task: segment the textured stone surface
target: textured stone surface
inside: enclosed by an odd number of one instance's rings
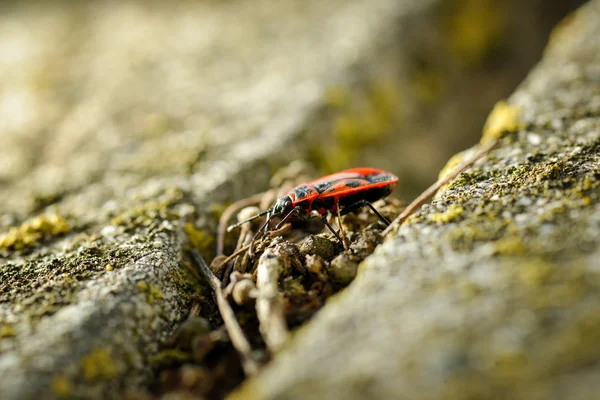
[[[192,285],[194,279],[181,270],[181,257],[182,245],[172,224],[165,221],[159,225],[132,235],[108,227],[91,242],[85,239],[59,245],[62,249],[53,248],[51,255],[29,258],[26,263],[11,263],[3,265],[0,316],[2,320],[2,332],[0,365],[2,397],[7,399],[32,398],[50,395],[49,386],[55,394],[74,394],[87,397],[100,397],[118,394],[119,385],[132,388],[140,384],[148,356],[139,350],[152,354],[157,350],[158,340],[164,340],[172,324],[185,316],[190,295],[201,291]]]
[[[592,399],[599,393],[600,318],[600,1],[593,1],[556,29],[543,59],[508,102],[519,110],[521,129],[504,137],[499,148],[449,185],[430,205],[424,207],[362,264],[356,281],[317,316],[258,378],[243,387],[234,399],[292,399],[315,398],[339,399],[390,398],[425,399],[455,398]]]
[[[89,208],[119,197],[127,197],[127,190],[140,186],[174,187],[173,176],[186,177],[195,192],[202,195],[226,181],[255,160],[277,159],[275,150],[283,147],[303,128],[310,111],[322,104],[323,91],[339,79],[347,79],[351,67],[363,65],[378,46],[391,41],[395,31],[390,29],[398,18],[427,7],[427,2],[381,0],[373,4],[363,1],[313,1],[301,6],[292,2],[185,2],[176,7],[154,3],[148,7],[135,3],[122,5],[100,2],[64,7],[49,4],[35,9],[6,6],[0,36],[3,53],[0,68],[3,72],[0,113],[2,146],[0,150],[0,186],[5,193],[0,212],[22,215],[61,199],[58,205],[83,218],[92,218]],[[259,184],[258,168],[250,172]],[[170,177],[166,182],[157,178]]]
[[[138,385],[148,377],[151,358],[160,343],[186,314],[192,297],[203,290],[182,268],[185,224],[194,220],[201,230],[193,234],[205,251],[211,248],[213,221],[211,202],[231,201],[264,189],[274,169],[296,158],[309,158],[322,169],[344,167],[355,160],[385,163],[406,172],[431,144],[445,149],[444,141],[431,140],[435,127],[422,123],[448,112],[444,106],[454,101],[480,110],[488,106],[481,98],[455,89],[470,71],[479,71],[488,102],[502,90],[534,54],[535,43],[543,36],[543,19],[532,5],[508,11],[495,1],[455,3],[447,10],[437,1],[392,0],[264,1],[186,2],[164,5],[157,2],[45,2],[32,7],[27,2],[0,3],[0,378],[1,398],[36,398],[54,396],[105,397]],[[509,50],[511,64],[482,65],[500,42]],[[522,28],[535,26],[525,40],[511,41],[506,28],[514,23]],[[435,119],[440,125],[453,126],[455,135],[468,128],[464,117]],[[483,71],[507,72],[492,83]],[[454,134],[440,135],[453,143]]]
[[[298,156],[298,150],[291,145],[321,106],[326,88],[352,76],[360,77],[377,62],[378,48],[394,41],[395,23],[415,17],[428,7],[428,2],[379,0],[346,2],[335,1],[302,3],[261,1],[253,2],[185,2],[178,5],[96,2],[75,5],[69,2],[48,2],[35,8],[5,3],[0,6],[0,72],[0,258],[0,392],[4,400],[62,396],[105,398],[147,382],[153,353],[188,311],[193,296],[203,292],[182,266],[185,224],[194,221],[202,228],[193,235],[206,251],[213,244],[211,201],[233,200],[266,188],[272,169]]]

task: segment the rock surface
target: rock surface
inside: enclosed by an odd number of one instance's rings
[[[149,382],[153,354],[187,312],[193,298],[204,290],[183,268],[183,251],[192,221],[202,228],[192,232],[196,242],[210,253],[215,218],[211,216],[211,202],[236,199],[266,188],[272,169],[299,155],[292,145],[322,106],[326,88],[355,77],[360,80],[378,61],[379,48],[394,42],[397,22],[415,18],[433,2],[377,0],[348,2],[335,0],[298,5],[294,2],[185,2],[178,6],[134,3],[46,3],[38,8],[3,3],[0,21],[0,72],[0,164],[0,392],[3,399],[55,397],[107,398]]]
[[[295,158],[308,158],[326,169],[346,166],[374,142],[390,152],[385,155],[373,149],[361,159],[397,162],[401,139],[389,134],[401,125],[409,138],[434,129],[421,123],[442,108],[439,70],[421,68],[433,60],[438,67],[452,65],[453,53],[437,53],[449,45],[443,30],[430,36],[424,35],[442,16],[450,18],[451,33],[460,33],[474,21],[483,21],[473,48],[460,34],[454,43],[461,60],[476,69],[508,27],[496,21],[518,21],[529,28],[534,6],[497,17],[497,2],[489,1],[445,13],[440,1],[388,0],[320,1],[259,1],[247,2],[181,2],[177,6],[134,2],[45,2],[35,7],[8,2],[0,4],[0,226],[0,390],[3,400],[54,397],[107,398],[148,382],[153,353],[188,311],[192,299],[204,291],[182,266],[190,221],[202,228],[192,234],[204,250],[211,248],[214,202],[230,201],[265,189],[273,169]],[[532,56],[531,43],[543,36],[542,28],[512,46],[510,76],[516,65],[527,65],[517,54]],[[431,135],[423,141],[414,140],[405,153],[413,155],[432,144]],[[487,103],[465,91],[460,97],[481,111]],[[486,83],[486,96],[493,97],[507,85]],[[464,80],[466,73],[455,65],[451,83]],[[453,120],[456,134],[467,124],[462,115]],[[411,167],[408,157],[400,169]],[[428,112],[417,111],[426,104]]]
[[[599,394],[600,321],[600,1],[592,1],[556,29],[542,61],[500,110],[509,115],[506,126],[509,132],[494,152],[451,183],[430,205],[424,207],[362,264],[357,278],[349,288],[331,302],[259,376],[244,386],[232,399],[388,399],[392,398],[423,399],[507,398],[516,399],[593,399]]]

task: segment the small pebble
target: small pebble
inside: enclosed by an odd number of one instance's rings
[[[300,253],[305,256],[311,254],[315,254],[321,257],[326,260],[330,260],[334,258],[338,252],[338,244],[332,240],[331,240],[320,235],[310,235],[304,240],[300,246]]]
[[[349,284],[357,275],[358,267],[359,262],[350,255],[346,253],[342,253],[334,259],[332,261],[328,273],[331,278],[333,282],[343,285]]]

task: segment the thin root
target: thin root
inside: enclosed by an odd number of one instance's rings
[[[248,341],[236,319],[235,314],[223,294],[220,281],[208,267],[200,254],[197,250],[193,249],[192,256],[196,264],[200,273],[209,284],[214,292],[217,300],[217,304],[232,344],[240,355],[243,369],[247,376],[254,376],[258,373],[260,365],[255,359],[252,353],[252,349]]]
[[[256,311],[260,326],[260,332],[264,339],[266,345],[272,354],[280,351],[287,341],[289,334],[284,314],[283,303],[278,290],[278,284],[280,273],[283,268],[279,260],[272,249],[267,249],[260,258],[257,269],[257,277],[256,286],[258,290],[258,296],[256,302]]]
[[[286,223],[282,226],[271,231],[267,232],[266,237],[271,238],[275,237],[284,233],[290,230],[292,226],[290,222]]]
[[[226,265],[236,257],[244,252],[250,248],[250,244],[249,244],[242,247],[238,250],[226,258],[222,263],[218,265],[215,271],[215,273],[217,273],[221,271]]]
[[[259,193],[247,198],[238,201],[232,204],[224,211],[219,220],[218,232],[217,239],[217,255],[223,255],[224,249],[224,240],[227,229],[228,223],[234,215],[242,209],[249,206],[259,203],[265,194],[267,192],[262,192],[264,193]]]

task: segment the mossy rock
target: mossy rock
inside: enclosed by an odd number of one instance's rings
[[[497,149],[438,193],[436,199],[385,240],[382,246],[362,263],[359,275],[346,291],[336,297],[308,326],[296,333],[293,344],[283,352],[257,377],[246,383],[231,399],[288,399],[319,398],[351,400],[369,398],[446,399],[484,398],[495,399],[595,398],[600,390],[600,341],[600,275],[598,268],[600,251],[600,1],[593,1],[582,8],[554,35],[541,63],[502,107],[518,108],[518,123],[500,131],[505,135]]]

